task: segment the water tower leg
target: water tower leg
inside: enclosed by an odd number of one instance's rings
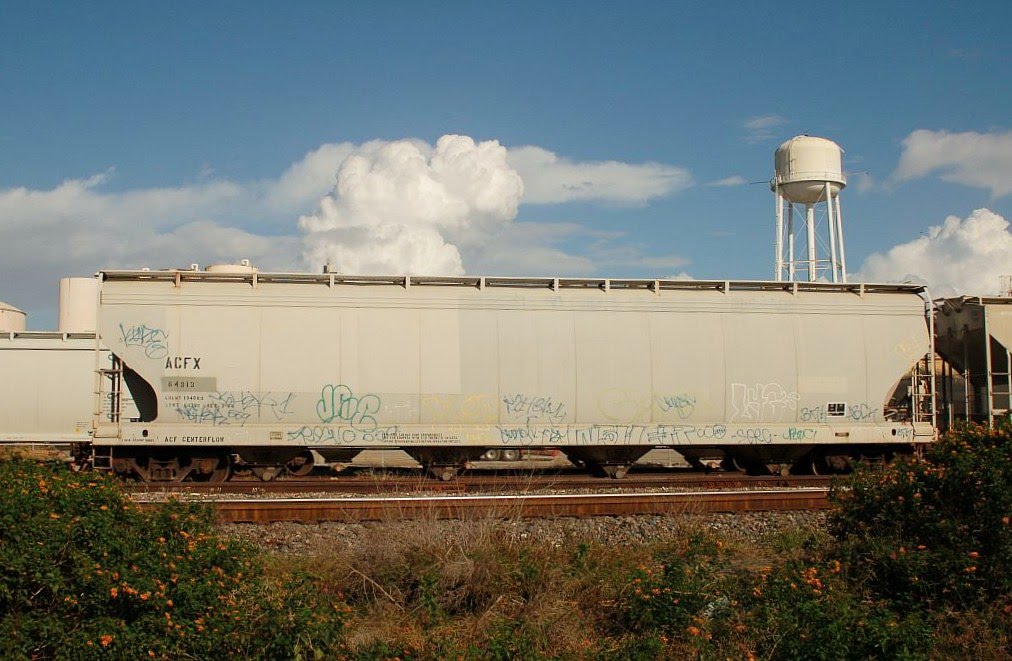
[[[775,255],[775,280],[780,282],[783,278],[783,199],[778,189],[775,196],[776,204],[776,232]]]
[[[833,210],[833,201],[831,188],[831,184],[827,181],[824,186],[827,204],[827,218],[829,230],[830,242],[830,261],[831,279],[833,283],[838,283],[837,260],[836,225]]]
[[[807,252],[809,281],[813,282],[817,280],[816,267],[817,258],[816,251],[816,239],[814,221],[814,209],[813,205],[805,204],[806,212]]]
[[[794,208],[793,203],[788,202],[788,269],[789,281],[795,281],[796,272],[795,261],[795,245],[794,222]]]
[[[836,197],[835,202],[837,229],[837,236],[839,244],[839,254],[842,282],[847,283],[847,273],[844,248],[844,238],[843,234],[841,209],[839,196]]]

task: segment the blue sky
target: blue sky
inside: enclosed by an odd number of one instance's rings
[[[940,290],[997,288],[997,273],[1012,273],[1012,126],[1012,3],[952,3],[655,3],[651,2],[375,3],[294,2],[52,3],[6,1],[0,7],[0,298],[51,322],[57,279],[107,266],[173,266],[250,257],[267,267],[313,268],[306,242],[318,238],[351,269],[444,264],[470,272],[652,277],[767,278],[772,274],[773,196],[762,182],[771,178],[773,150],[800,132],[824,136],[841,144],[850,181],[843,198],[849,269],[856,272],[875,253],[867,274],[878,279],[919,276]],[[459,219],[413,216],[424,192],[384,187],[391,200],[330,190],[350,155],[385,173],[384,186],[405,182],[404,161],[438,169],[440,137],[449,133],[504,146],[454,166],[519,172],[524,194],[507,180],[475,178],[451,193]],[[489,190],[502,194],[494,209],[482,206]],[[301,217],[323,219],[314,235]]]

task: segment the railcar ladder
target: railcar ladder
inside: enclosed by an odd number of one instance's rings
[[[935,401],[934,382],[935,378],[933,354],[929,353],[917,362],[913,370],[911,388],[911,418],[914,423],[929,423],[934,429],[935,423]]]
[[[988,424],[992,426],[999,417],[1008,415],[1012,409],[1012,350],[1004,347],[998,342],[993,340],[990,336],[985,336],[988,343],[986,356],[987,372],[987,386]],[[997,371],[1000,367],[998,361],[1004,357],[1005,371]],[[991,346],[992,342],[996,345],[997,351],[993,350]]]
[[[94,433],[94,439],[98,441],[103,438],[117,438],[121,436],[122,422],[123,364],[117,357],[113,356],[111,367],[97,369],[97,389],[95,401],[98,409],[95,413],[96,423]],[[112,469],[112,457],[111,450],[105,453],[96,452],[93,445],[92,461],[95,468],[106,469]]]

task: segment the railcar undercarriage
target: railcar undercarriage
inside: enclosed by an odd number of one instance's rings
[[[72,450],[76,467],[110,471],[120,477],[150,483],[204,482],[221,483],[236,477],[253,476],[263,481],[307,477],[315,473],[344,469],[361,450],[348,448],[320,452],[304,447],[264,447],[187,450],[174,447],[154,448],[135,448],[127,446],[94,446],[80,443]],[[917,447],[909,444],[856,444],[832,446],[786,446],[765,452],[737,446],[725,446],[670,448],[682,455],[692,469],[707,472],[734,472],[752,475],[828,475],[849,473],[857,462],[888,462],[896,455],[913,453]],[[594,475],[616,479],[622,479],[648,451],[655,449],[652,445],[620,448],[585,448],[563,447],[558,449],[575,465]],[[452,480],[484,454],[485,447],[444,448],[440,447],[417,447],[404,450],[421,465],[424,475],[443,481]]]

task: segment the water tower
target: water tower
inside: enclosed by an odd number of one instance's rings
[[[847,185],[842,168],[842,149],[833,141],[823,138],[804,135],[792,138],[781,145],[775,152],[775,176],[769,184],[776,197],[776,233],[775,280],[780,281],[794,281],[800,278],[815,281],[822,277],[834,283],[847,281],[839,192]],[[796,237],[803,237],[807,249],[803,259],[796,250]],[[795,219],[803,211],[804,222],[796,224]],[[822,257],[818,254],[821,245]]]

